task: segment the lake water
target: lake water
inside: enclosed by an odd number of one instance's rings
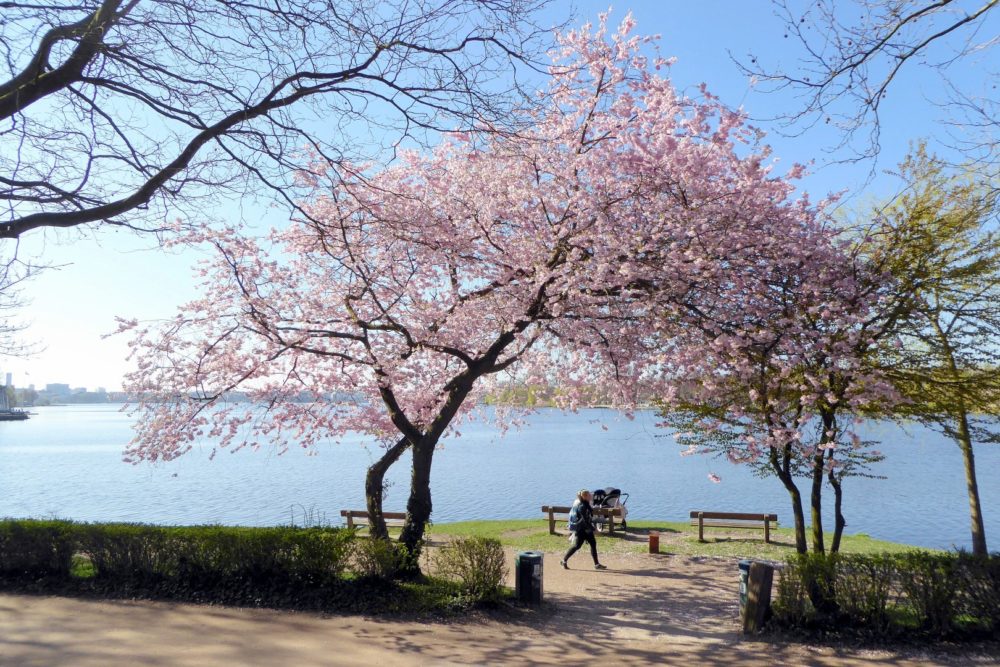
[[[379,452],[357,437],[319,447],[313,455],[297,449],[280,456],[269,451],[225,453],[209,461],[207,446],[167,464],[133,466],[120,461],[123,448],[131,436],[131,418],[109,404],[37,408],[29,422],[0,422],[0,516],[182,524],[276,525],[307,520],[340,523],[339,509],[364,507],[363,481],[366,468]],[[542,504],[569,504],[578,488],[615,486],[628,493],[629,518],[685,521],[690,510],[777,512],[782,525],[791,526],[788,496],[776,478],[755,478],[748,470],[709,457],[679,455],[680,447],[656,426],[656,415],[646,412],[629,421],[607,410],[586,410],[574,415],[546,409],[527,418],[528,425],[501,438],[491,426],[468,424],[436,454],[432,475],[433,521],[539,517]],[[968,505],[959,447],[916,425],[903,430],[892,424],[871,424],[863,435],[880,441],[887,460],[876,469],[886,480],[850,478],[844,483],[847,532],[929,547],[969,547]],[[1000,447],[981,446],[976,454],[988,543],[995,551],[1000,543]],[[391,471],[386,510],[403,510],[408,488],[408,460],[403,459]],[[707,478],[712,471],[724,480],[715,484]],[[824,525],[832,530],[832,516]]]

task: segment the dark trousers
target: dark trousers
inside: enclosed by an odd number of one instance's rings
[[[593,532],[576,531],[574,544],[568,550],[564,556],[563,561],[568,561],[571,556],[578,550],[579,550],[584,542],[589,543],[592,557],[595,565],[599,562],[598,557],[596,540]]]

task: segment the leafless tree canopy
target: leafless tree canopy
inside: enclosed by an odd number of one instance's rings
[[[312,161],[372,156],[409,138],[420,141],[427,131],[501,126],[510,121],[520,73],[534,65],[533,56],[547,34],[530,21],[541,0],[257,0],[0,0],[0,55],[4,69],[0,89],[0,238],[14,239],[33,229],[99,223],[157,231],[186,205],[195,211],[205,195],[260,193],[293,201],[294,174]]]
[[[938,102],[947,106],[946,121],[963,129],[955,135],[971,157],[995,164],[1000,160],[996,141],[1000,112],[1000,99],[997,88],[1000,77],[1000,62],[995,55],[1000,38],[1000,0],[821,0],[805,1],[774,0],[775,11],[785,24],[785,38],[799,43],[799,59],[793,68],[782,70],[751,55],[739,63],[743,70],[774,89],[791,89],[799,93],[802,105],[783,117],[790,127],[808,127],[816,123],[833,123],[844,130],[839,148],[849,147],[860,160],[878,155],[880,148],[880,109],[902,72],[913,69],[940,82],[942,95]],[[958,68],[973,69],[975,77],[959,76]]]
[[[22,334],[28,327],[28,323],[22,319],[26,304],[20,289],[26,281],[35,275],[41,268],[23,262],[14,257],[0,264],[0,359],[25,358],[40,350],[38,346],[24,341]]]

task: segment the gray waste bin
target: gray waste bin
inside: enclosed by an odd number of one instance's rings
[[[743,618],[748,596],[748,584],[749,572],[752,560],[741,560],[739,563],[740,574],[739,587],[739,599],[740,617]]]
[[[515,589],[517,600],[521,602],[532,603],[541,603],[543,594],[543,553],[536,551],[518,552],[515,558]]]

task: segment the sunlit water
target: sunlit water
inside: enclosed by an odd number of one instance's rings
[[[207,446],[168,464],[134,466],[120,461],[123,448],[131,436],[131,418],[111,405],[40,407],[29,421],[0,423],[0,516],[184,524],[208,523],[262,525],[313,522],[340,523],[339,509],[364,507],[363,481],[366,467],[379,453],[359,436],[319,447],[312,456],[297,449],[280,456],[269,450],[222,453],[209,461]],[[435,521],[539,517],[541,504],[568,504],[579,488],[616,486],[629,494],[630,519],[685,520],[690,510],[777,512],[783,525],[792,525],[787,494],[776,478],[757,479],[748,470],[703,456],[682,457],[674,440],[656,428],[656,415],[641,412],[633,422],[601,409],[572,414],[544,410],[528,417],[528,425],[501,437],[491,425],[468,424],[435,455],[432,482]],[[845,510],[849,533],[863,532],[878,538],[931,547],[969,547],[968,504],[959,448],[936,434],[915,425],[904,430],[890,424],[872,424],[864,435],[881,441],[887,459],[876,470],[888,479],[849,478],[845,483]],[[987,537],[993,550],[1000,544],[1000,447],[981,446],[976,452]],[[409,462],[404,457],[392,470],[385,509],[400,510],[405,506]],[[723,477],[719,484],[708,481],[710,471]],[[809,497],[804,480],[799,488]]]

